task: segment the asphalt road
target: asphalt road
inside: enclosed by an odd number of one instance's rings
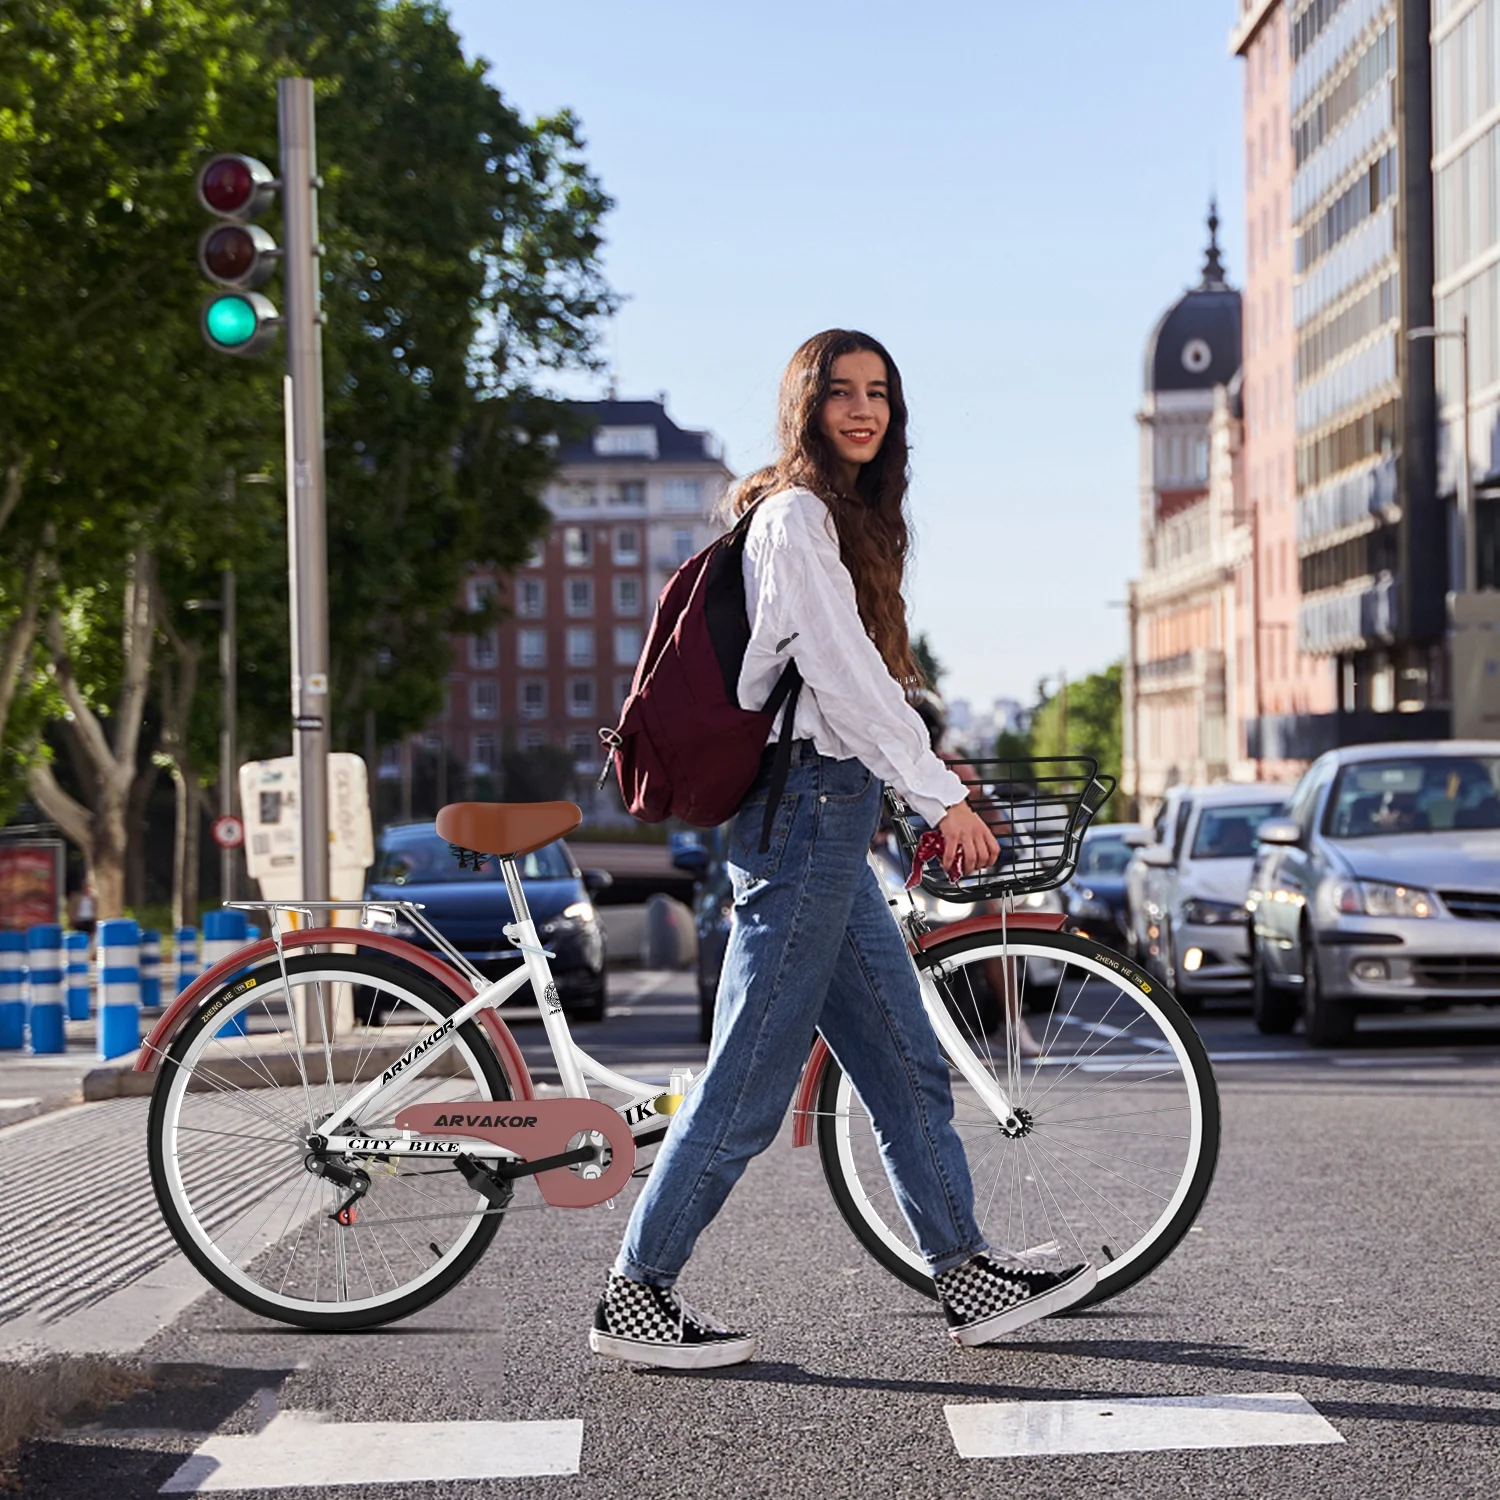
[[[836,1216],[814,1150],[792,1150],[785,1136],[755,1164],[705,1237],[683,1285],[691,1301],[761,1338],[760,1362],[734,1370],[689,1376],[643,1372],[594,1358],[585,1343],[592,1308],[627,1209],[513,1214],[475,1274],[443,1302],[393,1329],[357,1336],[311,1336],[263,1322],[210,1292],[143,1351],[157,1366],[156,1388],[27,1453],[22,1474],[27,1493],[58,1500],[153,1496],[208,1434],[263,1431],[278,1412],[318,1413],[331,1422],[582,1421],[580,1472],[548,1478],[281,1488],[281,1497],[609,1497],[631,1494],[782,1497],[1076,1496],[1489,1497],[1500,1491],[1500,1403],[1494,1261],[1500,1186],[1500,1029],[1477,1013],[1384,1022],[1347,1055],[1310,1054],[1297,1038],[1259,1039],[1243,1014],[1215,1011],[1201,1021],[1218,1066],[1225,1118],[1219,1174],[1197,1229],[1158,1273],[1108,1305],[1026,1329],[1004,1346],[961,1352],[945,1339],[935,1308],[874,1267]],[[976,1459],[959,1457],[944,1417],[945,1405],[1297,1392],[1343,1437],[1341,1444]],[[675,975],[623,1002],[610,1021],[579,1031],[585,1045],[640,1067],[698,1059],[689,977]],[[540,1028],[520,1028],[529,1052]]]

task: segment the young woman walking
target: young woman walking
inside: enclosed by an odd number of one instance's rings
[[[790,657],[805,681],[791,726],[778,721],[771,738],[792,735],[792,764],[764,852],[760,846],[771,777],[771,751],[731,826],[728,856],[735,901],[707,1068],[673,1123],[633,1213],[589,1335],[596,1353],[653,1365],[699,1369],[753,1358],[755,1342],[689,1310],[673,1288],[697,1240],[751,1160],[773,1141],[792,1097],[813,1031],[820,1030],[872,1117],[886,1169],[909,1226],[934,1276],[950,1333],[962,1345],[980,1344],[1072,1303],[1092,1289],[1096,1272],[1086,1263],[1058,1273],[1033,1270],[998,1250],[991,1256],[974,1219],[972,1179],[953,1118],[949,1072],[924,1013],[903,939],[866,857],[887,781],[943,836],[943,865],[973,871],[995,863],[999,849],[990,829],[965,803],[966,788],[930,748],[926,729],[902,689],[915,678],[901,591],[909,536],[904,511],[908,481],[907,414],[897,367],[878,341],[857,332],[831,329],[808,340],[794,355],[780,385],[778,461],[744,481],[733,498],[736,516],[754,507],[743,555],[751,636],[737,690],[741,704],[762,703]]]

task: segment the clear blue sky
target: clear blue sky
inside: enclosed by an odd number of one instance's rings
[[[1199,276],[1207,196],[1217,189],[1230,280],[1243,278],[1240,62],[1227,53],[1230,0],[982,0],[859,4],[576,0],[563,7],[496,0],[449,0],[456,27],[510,101],[529,116],[570,106],[582,120],[589,160],[618,204],[607,224],[606,272],[627,301],[607,337],[622,396],[666,392],[675,420],[720,433],[739,473],[767,459],[780,369],[801,339],[825,326],[862,327],[886,342],[901,367],[911,408],[917,553],[909,588],[913,629],[926,631],[948,671],[944,692],[983,704],[1000,695],[1030,700],[1038,675],[1095,671],[1124,653],[1123,610],[1109,608],[1138,566],[1137,426],[1143,344],[1158,314]]]

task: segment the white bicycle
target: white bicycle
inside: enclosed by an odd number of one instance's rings
[[[664,1137],[691,1081],[635,1079],[599,1063],[573,1041],[523,890],[516,859],[570,832],[582,818],[573,804],[464,804],[443,808],[436,825],[465,863],[497,858],[514,916],[504,930],[525,961],[502,981],[486,982],[411,903],[365,903],[365,927],[286,930],[284,905],[270,902],[276,933],[205,972],[162,1016],[142,1049],[138,1069],[157,1072],[149,1118],[150,1168],[159,1206],[176,1243],[211,1283],[251,1312],[305,1328],[350,1331],[404,1318],[447,1293],[472,1269],[507,1217],[536,1207],[582,1208],[613,1200],[650,1169],[645,1158]],[[1000,869],[956,883],[929,867],[923,883],[952,899],[1000,899],[999,910],[929,932],[916,905],[894,899],[932,1026],[952,1069],[956,1120],[973,1174],[980,1227],[991,1243],[1059,1264],[1094,1260],[1099,1283],[1081,1307],[1115,1295],[1147,1275],[1179,1243],[1205,1200],[1220,1140],[1216,1089],[1202,1040],[1173,998],[1131,962],[1090,940],[1053,930],[1061,920],[1013,908],[1015,895],[1067,879],[1084,826],[1110,789],[1086,761],[1068,782],[1034,762],[1022,782],[985,771],[983,798],[1007,827]],[[850,1228],[878,1262],[918,1291],[935,1294],[882,1166],[869,1117],[821,1038],[813,1045],[795,1101],[793,1146],[817,1145],[833,1198]],[[539,1006],[561,1086],[539,1095],[502,1010],[527,990]],[[1040,1056],[1021,1057],[1016,1024],[1024,994],[1041,1041]],[[892,797],[896,831],[915,853],[921,831]],[[351,993],[362,993],[374,1025],[348,1026]],[[398,911],[428,946],[390,936]],[[1027,984],[1032,965],[1046,984]]]

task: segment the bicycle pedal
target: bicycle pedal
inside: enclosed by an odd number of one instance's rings
[[[454,1159],[455,1167],[470,1185],[484,1197],[495,1208],[504,1209],[508,1207],[514,1195],[514,1189],[509,1181],[498,1177],[469,1154],[461,1154]]]

